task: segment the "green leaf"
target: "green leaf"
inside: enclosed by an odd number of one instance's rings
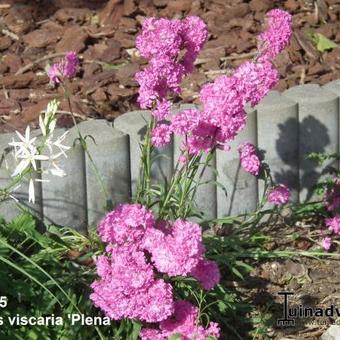
[[[326,37],[320,33],[313,33],[312,35],[312,39],[315,44],[317,49],[322,53],[326,51],[334,49],[339,47],[337,44],[330,40]]]
[[[174,334],[169,337],[169,340],[179,340],[182,336],[182,334],[178,333]]]
[[[226,265],[230,268],[229,269],[234,275],[242,280],[244,280],[244,277],[240,271],[234,266],[232,265],[234,264],[228,264]]]
[[[207,335],[206,340],[217,340],[216,337],[212,336],[208,336]]]
[[[1,261],[7,264],[13,268],[20,272],[26,276],[41,287],[48,292],[51,296],[57,300],[60,305],[61,307],[62,305],[62,304],[52,292],[52,291],[47,288],[46,286],[33,276],[19,266],[18,266],[13,262],[1,256],[0,257],[0,261]]]
[[[99,23],[99,19],[98,15],[91,15],[90,19],[90,23],[94,25],[98,24]]]
[[[118,64],[113,64],[104,62],[100,62],[101,67],[102,65],[103,70],[114,70],[119,69],[128,64],[127,62],[123,62]]]
[[[218,301],[217,305],[220,312],[224,313],[227,309],[227,307],[226,303],[222,301]]]
[[[137,340],[139,336],[141,328],[141,324],[139,322],[133,321],[132,322],[133,326],[132,333],[132,338],[133,340]]]

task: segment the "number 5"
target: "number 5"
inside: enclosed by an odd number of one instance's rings
[[[0,296],[0,308],[4,308],[7,307],[8,302],[8,298],[5,296]]]

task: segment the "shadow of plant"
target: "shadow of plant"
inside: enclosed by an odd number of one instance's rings
[[[296,192],[300,192],[304,191],[307,193],[299,200],[308,201],[313,197],[313,189],[319,180],[321,173],[317,166],[317,162],[306,159],[307,155],[312,152],[323,153],[331,142],[327,127],[314,117],[308,115],[302,122],[298,123],[297,119],[289,119],[283,124],[279,125],[280,132],[276,144],[276,148],[281,160],[291,168],[288,170],[282,170],[279,172],[273,172],[274,179],[279,183],[285,184]]]

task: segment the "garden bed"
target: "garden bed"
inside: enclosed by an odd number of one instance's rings
[[[313,82],[323,84],[340,77],[340,63],[338,50],[334,49],[321,53],[304,33],[320,33],[336,43],[340,43],[339,20],[340,5],[335,0],[324,0],[316,2],[301,0],[277,1],[262,0],[242,1],[132,1],[83,1],[79,0],[61,1],[9,1],[2,0],[0,6],[0,26],[2,33],[0,40],[0,56],[2,60],[0,67],[0,115],[1,119],[0,131],[7,132],[25,128],[28,123],[36,127],[39,114],[50,99],[55,97],[55,92],[48,84],[48,79],[43,72],[46,65],[53,62],[69,50],[75,50],[82,58],[83,70],[73,88],[75,110],[79,115],[79,119],[96,118],[104,118],[110,120],[137,107],[136,103],[137,85],[133,78],[134,74],[145,61],[138,56],[135,47],[135,37],[145,16],[180,17],[184,15],[198,15],[207,22],[210,34],[209,42],[205,46],[196,62],[197,70],[184,81],[182,94],[177,101],[196,102],[199,86],[251,58],[256,48],[256,34],[260,32],[264,14],[275,5],[286,9],[293,15],[294,25],[294,36],[289,47],[274,61],[282,77],[276,89],[281,90],[300,84]],[[68,127],[73,124],[69,115],[61,113],[58,120],[58,126]],[[60,111],[68,111],[67,103],[63,101]]]
[[[0,132],[18,132],[0,135],[1,153],[0,221],[0,270],[4,277],[0,287],[1,328],[0,338],[88,339],[145,340],[210,339],[318,339],[340,316],[338,309],[340,210],[339,82],[329,82],[339,77],[339,5],[334,1],[218,1],[99,1],[94,4],[90,1],[8,1],[0,2],[1,53]],[[280,323],[284,313],[283,295],[290,294],[289,305],[301,310],[318,308],[323,316],[301,317],[290,315]],[[29,316],[43,323],[28,330],[24,321]],[[22,186],[28,199],[20,200],[17,188],[25,179],[28,184]],[[151,16],[174,17],[182,20],[146,19]],[[271,7],[281,7],[293,13],[293,34],[290,13]],[[328,84],[298,86],[307,83]],[[332,315],[325,313],[332,306]]]

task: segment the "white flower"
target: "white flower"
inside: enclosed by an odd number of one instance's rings
[[[54,161],[53,163],[51,164],[55,167],[50,170],[51,174],[58,177],[62,177],[66,176],[66,175],[65,171],[58,166]]]
[[[21,155],[36,149],[34,144],[36,140],[36,137],[30,139],[30,128],[28,125],[25,131],[25,136],[24,136],[17,131],[16,132],[17,135],[21,141],[17,142],[13,141],[8,145],[14,146],[15,150],[15,157],[17,157]]]
[[[26,154],[21,155],[17,158],[21,158],[22,160],[15,169],[11,176],[14,177],[20,174],[22,174],[31,164],[35,171],[37,170],[37,166],[36,161],[42,161],[47,160],[50,158],[47,156],[42,155],[38,154],[28,153]]]
[[[29,184],[29,188],[28,192],[29,194],[29,198],[28,200],[34,204],[35,204],[35,194],[34,183],[33,179],[30,179]]]
[[[50,174],[54,176],[62,177],[66,175],[65,171],[57,165],[59,157],[63,156],[67,158],[66,151],[70,149],[70,147],[63,144],[64,141],[68,132],[63,133],[61,136],[53,140],[53,134],[56,124],[56,119],[55,115],[57,111],[59,103],[55,100],[53,100],[48,105],[44,115],[40,115],[39,120],[40,129],[44,138],[41,139],[38,147],[36,144],[37,137],[30,138],[30,130],[29,125],[25,131],[25,136],[16,131],[19,141],[13,141],[8,144],[14,147],[14,156],[18,163],[11,177],[22,175],[21,179],[29,177],[29,184],[28,188],[29,202],[35,203],[35,193],[34,182],[49,182],[49,179],[33,179],[31,176],[32,169],[41,173]],[[38,169],[37,161],[47,162],[47,166],[42,166]],[[47,150],[48,155],[43,151]]]
[[[23,173],[24,170],[28,167],[30,163],[28,159],[24,160],[22,160],[17,166],[11,176],[14,177],[18,175],[19,174]]]
[[[47,139],[46,144],[50,152],[50,158],[53,159],[59,158],[62,155],[67,158],[65,151],[69,150],[71,147],[64,145],[61,143],[65,140],[67,133],[68,135],[68,131],[67,131],[64,133],[54,141],[52,140],[53,136],[54,135],[52,135]],[[55,147],[60,151],[56,154],[53,154],[53,148]]]
[[[44,155],[40,155],[35,145],[36,137],[30,139],[30,129],[28,125],[25,132],[25,136],[21,135],[17,130],[16,132],[21,141],[17,142],[14,141],[8,144],[15,147],[15,155],[16,159],[21,159],[20,163],[18,164],[13,173],[12,176],[13,177],[23,173],[29,166],[32,166],[34,170],[37,170],[36,160],[37,161],[49,160],[49,157]]]
[[[59,103],[59,102],[55,99],[48,103],[46,111],[46,116],[54,118],[55,115],[58,109]]]
[[[46,136],[47,133],[46,126],[42,117],[42,115],[40,115],[39,118],[39,125],[42,132],[43,136]]]
[[[57,100],[52,100],[52,101],[48,103],[47,108],[45,112],[44,117],[41,114],[39,117],[39,125],[42,132],[43,136],[47,136],[47,133],[51,133],[54,131],[56,124],[56,120],[55,115],[58,109],[59,103]]]

